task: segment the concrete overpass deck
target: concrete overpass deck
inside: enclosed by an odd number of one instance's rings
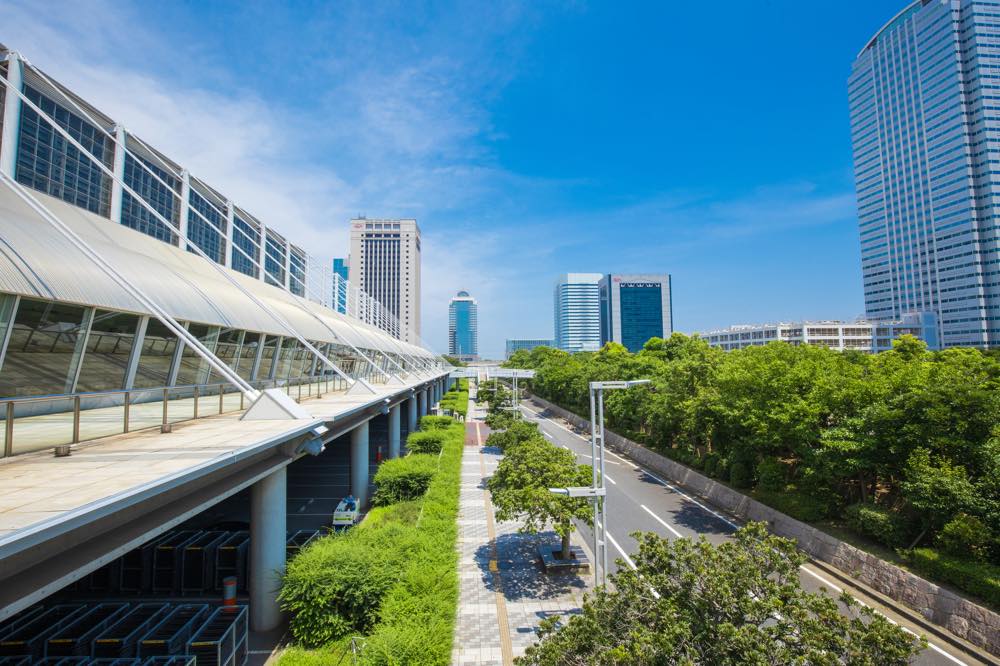
[[[432,378],[412,378],[400,386],[375,385],[375,395],[348,395],[342,391],[303,401],[300,405],[313,417],[288,420],[241,420],[242,411],[175,424],[169,434],[153,428],[74,445],[68,457],[54,457],[51,452],[36,452],[0,460],[0,621],[15,613],[218,502],[270,476],[304,454],[295,452],[296,445],[312,437],[311,431],[322,424],[329,429],[323,438],[326,443],[350,431],[365,431],[360,443],[367,449],[367,423],[374,416],[394,410],[398,434],[400,403],[409,402],[408,424],[427,411],[443,390],[446,373]]]

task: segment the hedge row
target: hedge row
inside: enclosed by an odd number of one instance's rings
[[[469,397],[468,390],[468,379],[459,379],[450,391],[444,394],[439,403],[439,408],[449,410],[454,414],[466,417],[468,410]]]
[[[432,454],[436,455],[440,453],[444,444],[450,438],[449,431],[439,429],[412,433],[407,438],[406,445],[408,452],[416,454]]]
[[[996,608],[1000,608],[1000,566],[984,562],[977,562],[947,554],[931,548],[917,548],[907,552],[908,563],[915,571],[943,582],[949,583],[979,598]]]
[[[436,467],[423,498],[374,507],[360,527],[317,540],[289,563],[281,595],[283,608],[291,613],[291,633],[300,646],[283,654],[280,664],[338,663],[337,657],[354,638],[361,647],[355,664],[447,664],[450,658],[458,594],[456,540],[461,459],[464,442],[464,426],[455,422],[446,429],[437,430],[445,436],[440,456],[407,456],[435,462]],[[393,466],[403,469],[408,464],[401,461]],[[395,470],[382,479],[398,477]],[[392,493],[405,493],[398,486]],[[427,464],[418,461],[413,468]]]
[[[377,490],[372,500],[374,506],[383,506],[419,498],[426,492],[438,467],[437,456],[424,454],[413,454],[405,457],[388,460],[380,465],[374,479]]]

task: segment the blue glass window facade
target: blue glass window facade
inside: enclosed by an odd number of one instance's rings
[[[244,220],[236,213],[233,222],[234,226],[232,254],[231,259],[231,268],[254,278],[259,277],[259,271],[257,266],[251,258],[257,259],[259,255],[260,232],[256,226]]]
[[[180,182],[178,178],[142,158],[135,157],[130,153],[125,154],[123,181],[139,195],[162,216],[177,226],[179,219],[179,200]],[[123,192],[122,197],[121,224],[166,242],[176,245],[178,241],[177,235],[157,218],[128,192]],[[170,187],[166,187],[149,172],[151,171]]]
[[[268,284],[284,287],[285,283],[285,253],[286,245],[284,241],[272,236],[268,234],[266,239],[265,250],[265,279]]]
[[[457,357],[470,359],[478,357],[478,304],[466,291],[460,291],[451,301],[449,305],[449,354]]]
[[[191,209],[188,213],[188,238],[211,258],[218,263],[224,263],[225,253],[225,239],[223,235],[227,228],[227,221],[225,216],[214,206],[192,188],[190,192],[189,205]],[[201,213],[205,219],[201,218],[195,211]],[[213,224],[208,224],[205,218]]]
[[[301,296],[305,296],[306,292],[305,285],[306,263],[306,255],[298,248],[292,247],[289,256],[289,261],[290,283],[289,288],[292,293]]]
[[[16,170],[16,178],[19,183],[106,217],[110,215],[111,181],[90,158],[82,154],[29,106],[22,104]],[[25,86],[23,94],[95,157],[111,168],[114,157],[114,143],[104,132],[30,86]]]
[[[663,325],[662,292],[660,285],[651,283],[643,286],[630,286],[623,284],[620,289],[621,331],[621,343],[632,352],[638,352],[651,337],[664,337]]]
[[[866,315],[871,320],[898,320],[911,313],[935,313],[943,346],[1000,347],[1000,176],[1000,148],[992,134],[1000,124],[1000,105],[995,103],[1000,57],[994,40],[1000,32],[1000,15],[993,0],[963,0],[954,3],[916,2],[878,32],[855,59],[848,85]]]

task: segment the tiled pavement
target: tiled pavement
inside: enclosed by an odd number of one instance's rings
[[[571,574],[547,576],[541,568],[536,548],[538,538],[553,542],[557,538],[552,532],[535,536],[518,534],[518,523],[498,523],[494,521],[484,482],[493,472],[501,457],[498,450],[481,446],[489,430],[477,419],[470,418],[463,460],[460,502],[458,547],[459,551],[460,597],[452,663],[456,666],[509,664],[537,639],[535,630],[541,620],[554,614],[563,615],[579,609],[584,593],[590,587],[591,577]],[[470,415],[481,416],[474,405],[470,405]]]

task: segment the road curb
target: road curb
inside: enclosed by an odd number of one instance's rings
[[[982,663],[992,666],[1000,666],[1000,659],[976,646],[963,640],[940,626],[930,621],[914,610],[894,600],[852,577],[848,574],[830,565],[810,558],[807,563],[812,566],[849,587],[853,588],[916,625],[928,634],[958,650],[964,654]]]

